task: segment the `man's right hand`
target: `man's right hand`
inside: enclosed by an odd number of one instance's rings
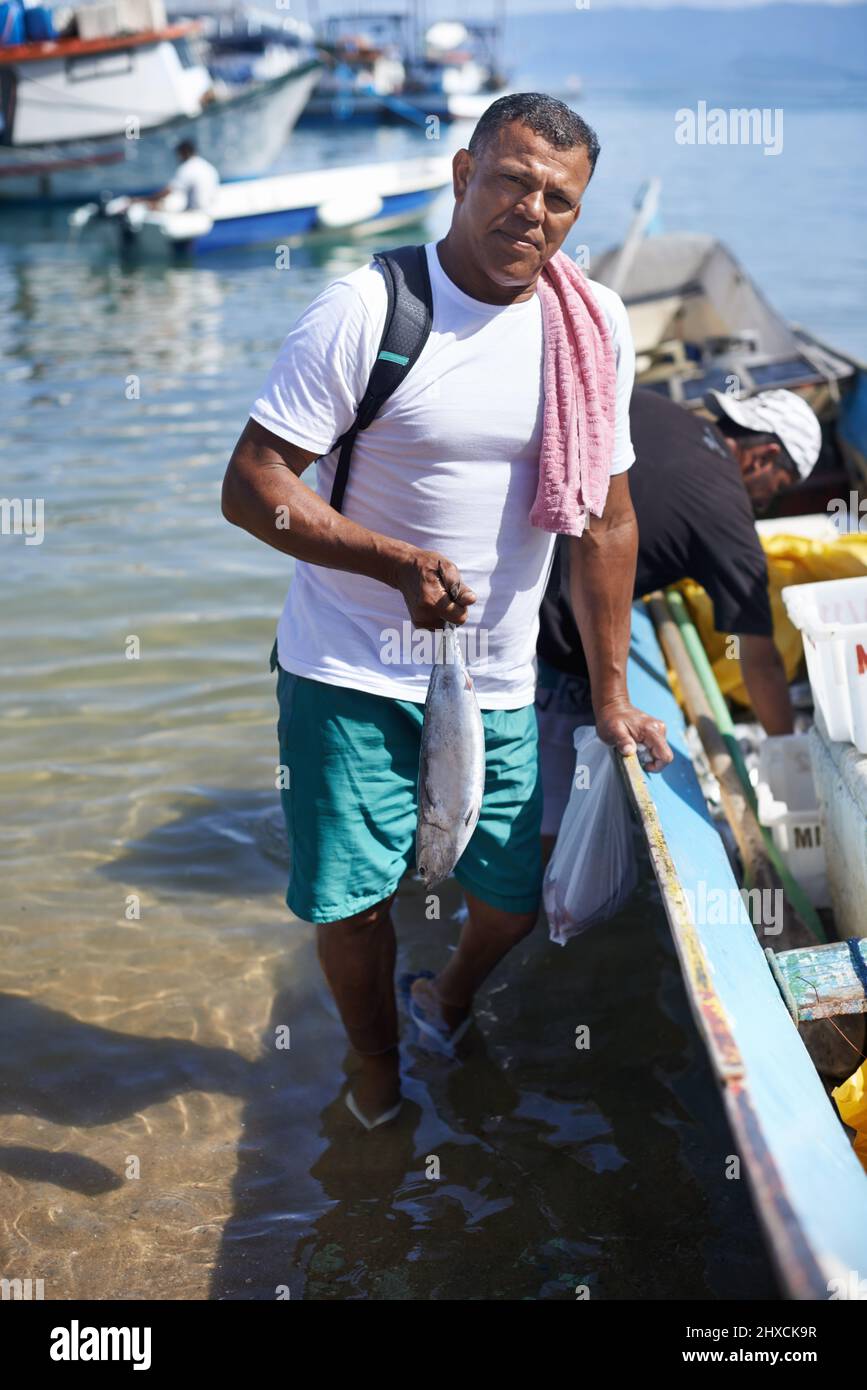
[[[334,512],[327,501],[301,481],[301,475],[319,455],[287,442],[250,418],[235,447],[223,485],[223,513],[227,519],[273,547],[304,562],[363,575],[393,587],[403,595],[411,619],[416,628],[440,629],[446,620],[462,626],[476,596],[464,583],[456,566],[443,555],[373,531]]]
[[[459,626],[466,622],[468,607],[476,601],[476,595],[463,582],[456,566],[444,556],[436,552],[415,549],[398,567],[395,587],[402,593],[414,628],[440,629],[447,620]]]

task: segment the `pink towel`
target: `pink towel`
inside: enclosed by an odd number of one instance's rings
[[[580,269],[563,251],[556,252],[546,264],[536,284],[542,304],[544,351],[544,406],[538,489],[530,514],[531,525],[549,532],[581,536],[590,513],[600,517],[606,501],[615,440],[616,363],[609,329]]]

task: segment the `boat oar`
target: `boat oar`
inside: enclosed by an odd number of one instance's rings
[[[712,772],[719,785],[722,804],[741,856],[748,887],[761,890],[779,887],[779,879],[768,858],[761,830],[732,761],[731,750],[722,737],[705,692],[665,598],[660,594],[651,597],[649,604],[659,640],[670,668],[676,673],[689,717],[698,733]]]

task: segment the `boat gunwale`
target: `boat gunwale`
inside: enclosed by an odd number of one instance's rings
[[[146,30],[91,39],[61,38],[0,47],[0,65],[19,63],[41,62],[71,57],[96,55],[102,52],[115,52],[138,47],[152,46],[165,41],[169,42],[202,31],[202,22],[195,20],[186,20],[155,30]]]
[[[253,84],[250,88],[210,102],[196,115],[178,114],[152,125],[142,127],[141,138],[157,135],[176,126],[187,125],[220,116],[245,104],[272,93],[296,79],[305,76],[323,65],[316,60],[311,60],[274,78]],[[98,135],[82,136],[21,144],[0,145],[0,160],[8,153],[60,149],[68,147],[126,143],[123,131]],[[0,165],[0,179],[26,177],[40,171],[31,170],[26,160],[16,164]],[[62,201],[75,202],[77,196],[71,195]],[[245,179],[225,181],[242,183],[249,180]],[[41,171],[50,174],[50,165]],[[251,178],[268,177],[272,175],[255,175]],[[0,207],[7,200],[0,198]]]

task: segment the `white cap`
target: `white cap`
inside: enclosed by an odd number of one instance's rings
[[[801,479],[808,477],[819,457],[822,440],[821,427],[813,410],[803,398],[792,391],[780,389],[765,391],[746,399],[739,399],[732,394],[710,391],[705,396],[705,404],[718,416],[723,414],[745,429],[776,435],[796,465]]]

